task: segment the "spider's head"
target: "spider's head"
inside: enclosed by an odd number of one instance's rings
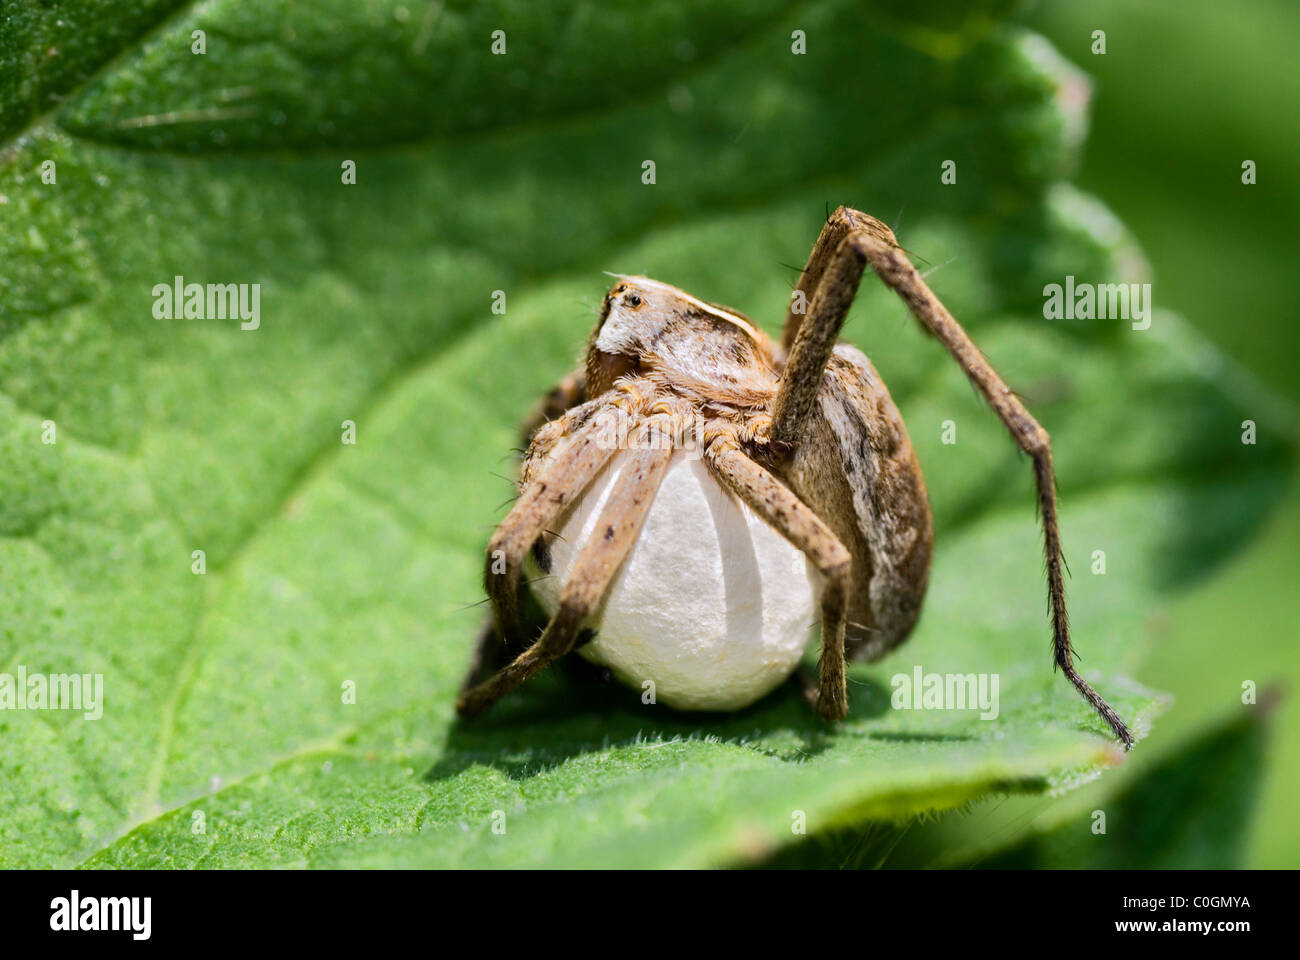
[[[767,370],[772,347],[767,337],[742,315],[730,309],[702,301],[675,287],[642,276],[620,276],[604,297],[600,321],[589,344],[587,360],[588,388],[593,396],[608,390],[618,378],[658,369],[668,375],[679,374],[702,383],[735,383],[756,367]]]

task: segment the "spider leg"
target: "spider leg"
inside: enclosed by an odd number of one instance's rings
[[[586,378],[585,367],[580,367],[571,372],[547,393],[521,425],[521,439],[526,446],[535,433],[549,422],[558,418],[583,401],[585,396]]]
[[[889,242],[894,242],[893,234],[884,224],[867,215],[841,206],[827,219],[796,285],[797,297],[793,291],[783,329],[783,346],[789,354],[802,328],[805,316],[812,312],[811,303],[831,262],[844,238],[856,229],[876,231]],[[836,332],[842,326],[847,310],[847,305],[843,314],[839,314]]]
[[[772,411],[771,440],[777,454],[788,453],[797,446],[822,384],[823,374],[858,289],[867,257],[861,249],[869,237],[893,245],[893,236],[885,225],[866,215],[839,206],[824,226],[796,288],[804,297],[793,299],[787,315],[783,338],[788,356]],[[802,314],[796,305],[801,299],[808,307]]]
[[[518,589],[523,560],[545,528],[577,498],[609,459],[617,447],[617,429],[627,418],[617,407],[609,406],[606,413],[598,414],[583,422],[539,474],[525,485],[519,498],[492,536],[487,547],[484,582],[492,606],[494,621],[506,647],[517,649],[524,644],[519,630]],[[562,441],[569,425],[562,419],[543,426],[555,434],[555,438],[538,436],[534,447],[548,448]]]
[[[673,453],[671,438],[653,420],[647,421],[642,439],[630,453],[598,518],[595,535],[583,547],[561,593],[558,610],[536,642],[488,680],[462,694],[457,702],[457,712],[466,719],[481,713],[552,662],[571,651],[585,620],[595,611],[618,570],[635,543]]]
[[[823,370],[866,264],[902,298],[924,329],[942,343],[1005,425],[1020,448],[1032,458],[1042,521],[1053,632],[1054,661],[1070,682],[1106,721],[1127,750],[1134,740],[1118,714],[1075,670],[1066,607],[1055,478],[1049,437],[998,374],[909,261],[886,225],[863,213],[840,206],[822,231],[800,284],[816,290],[804,322],[791,326],[787,317],[787,333],[793,340],[785,374],[774,405],[772,437],[778,449],[792,449],[802,432],[820,383]]]
[[[828,720],[840,720],[847,714],[847,691],[845,669],[845,623],[852,558],[849,551],[819,517],[776,477],[730,442],[715,442],[709,446],[704,458],[716,477],[796,547],[807,555],[826,579],[821,598],[822,618],[818,692],[815,703],[819,715]]]
[[[460,687],[462,693],[481,683],[507,664],[522,650],[522,644],[509,645],[497,624],[495,613],[490,609],[482,621],[474,648]],[[517,588],[517,608],[520,612],[520,623],[521,635],[537,636],[545,622],[538,622],[536,605],[528,602],[528,587],[521,578]]]
[[[463,692],[474,687],[503,664],[506,653],[506,644],[501,632],[497,629],[494,615],[490,613],[484,619],[470,662],[460,689]]]

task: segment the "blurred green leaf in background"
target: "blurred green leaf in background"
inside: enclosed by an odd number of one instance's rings
[[[1300,30],[1300,7],[1285,0],[1251,0],[1226,6],[1207,0],[1161,0],[1140,4],[1095,0],[1086,5],[1046,3],[1035,6],[1027,20],[1095,78],[1094,119],[1078,176],[1081,186],[1102,196],[1135,232],[1152,262],[1157,302],[1181,312],[1226,354],[1224,376],[1239,377],[1243,366],[1282,398],[1259,394],[1250,403],[1254,419],[1273,421],[1279,434],[1300,435],[1300,379],[1294,371],[1300,344],[1292,276],[1300,251],[1294,226],[1300,219],[1300,128],[1283,120],[1300,112],[1300,75],[1292,67],[1291,40]],[[1293,654],[1300,639],[1300,549],[1300,496],[1293,482],[1263,535],[1229,565],[1203,580],[1171,607],[1143,676],[1174,695],[1174,704],[1149,747],[1158,752],[1179,750],[1184,740],[1222,722],[1222,709],[1238,701],[1224,688],[1279,679],[1292,694],[1300,688],[1300,669]],[[1293,813],[1300,776],[1300,712],[1292,696],[1277,708],[1278,733],[1264,777],[1260,816],[1248,838],[1248,866],[1295,868],[1300,862],[1300,826]],[[1090,55],[1091,32],[1106,29],[1109,49],[1105,56]],[[1241,164],[1249,158],[1258,166],[1257,184],[1247,187],[1241,183]]]
[[[866,283],[846,330],[888,380],[919,450],[935,511],[938,553],[918,633],[884,663],[853,669],[849,722],[826,729],[789,689],[735,715],[685,715],[642,705],[636,692],[579,683],[554,670],[475,725],[455,722],[451,702],[480,617],[480,551],[507,498],[517,420],[577,357],[611,270],[649,274],[745,312],[773,330],[828,207],[847,202],[891,222],[942,298],[1054,437],[1076,641],[1085,671],[1143,735],[1167,700],[1144,662],[1179,662],[1205,705],[1195,716],[1229,734],[1249,721],[1225,712],[1241,692],[1234,650],[1187,647],[1171,620],[1220,565],[1258,537],[1291,484],[1296,427],[1279,403],[1169,309],[1142,332],[1119,320],[1045,320],[1042,287],[1071,275],[1105,284],[1152,279],[1135,240],[1099,199],[1069,184],[1086,133],[1089,80],[1000,2],[931,4],[923,14],[845,0],[573,3],[562,12],[522,2],[141,3],[124,12],[90,1],[5,6],[0,28],[0,670],[103,672],[106,710],[97,722],[64,712],[0,712],[0,864],[7,866],[705,866],[817,857],[827,837],[913,824],[886,864],[933,863],[934,845],[1056,866],[1142,856],[1164,819],[1111,831],[1107,854],[1039,840],[1047,813],[1093,798],[1139,818],[1158,804],[1133,799],[1163,754],[1144,743],[1123,760],[1090,710],[1050,669],[1038,529],[1028,465],[940,347],[920,335],[892,293]],[[890,710],[890,676],[913,670],[1000,675],[1001,716]],[[151,289],[179,275],[193,282],[260,283],[262,322],[154,319]],[[959,423],[958,444],[939,442],[944,420]],[[1258,443],[1240,443],[1246,418],[1258,421]],[[1181,733],[1163,753],[1201,749]],[[956,162],[957,183],[940,183],[943,162]],[[356,423],[356,445],[340,443],[344,421]]]

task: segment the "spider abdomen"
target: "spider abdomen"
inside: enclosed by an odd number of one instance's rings
[[[864,353],[849,344],[839,343],[826,369],[815,415],[808,420],[807,441],[786,470],[785,480],[812,506],[854,555],[846,643],[849,659],[877,660],[906,640],[919,615],[927,586],[933,538],[932,520],[924,479],[903,421],[885,385]]]

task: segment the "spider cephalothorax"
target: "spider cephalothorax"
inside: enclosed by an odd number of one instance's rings
[[[780,345],[741,314],[648,278],[621,276],[606,296],[581,368],[552,392],[529,433],[518,500],[489,543],[486,585],[494,611],[457,707],[464,716],[474,715],[598,632],[606,661],[628,682],[664,683],[666,703],[689,708],[733,708],[753,701],[794,670],[803,642],[800,580],[771,570],[772,531],[809,560],[808,588],[819,594],[821,651],[814,707],[826,719],[840,719],[847,709],[845,658],[878,658],[905,640],[916,621],[927,584],[932,544],[931,516],[921,471],[900,414],[865,354],[836,340],[866,265],[899,293],[926,329],[946,346],[1033,460],[1044,527],[1056,663],[1128,746],[1132,739],[1119,717],[1072,667],[1049,439],[904,257],[887,226],[843,206],[829,218],[795,290]],[[648,515],[666,512],[665,499],[682,515],[709,509],[718,530],[739,524],[742,554],[764,552],[749,579],[715,563],[697,572],[683,559],[700,592],[717,586],[726,621],[699,614],[700,624],[669,623],[655,618],[654,603],[669,586],[654,583],[654,570],[673,571],[672,560],[641,560],[655,548],[638,542]],[[521,635],[518,610],[519,573],[530,554],[551,580],[538,594],[551,619],[534,643]],[[662,633],[697,628],[714,641],[654,650]],[[670,516],[653,524],[683,545],[694,535],[686,519]],[[762,614],[745,620],[746,588]],[[563,569],[553,569],[552,550],[564,546]],[[684,472],[686,456],[699,459],[691,479]]]

